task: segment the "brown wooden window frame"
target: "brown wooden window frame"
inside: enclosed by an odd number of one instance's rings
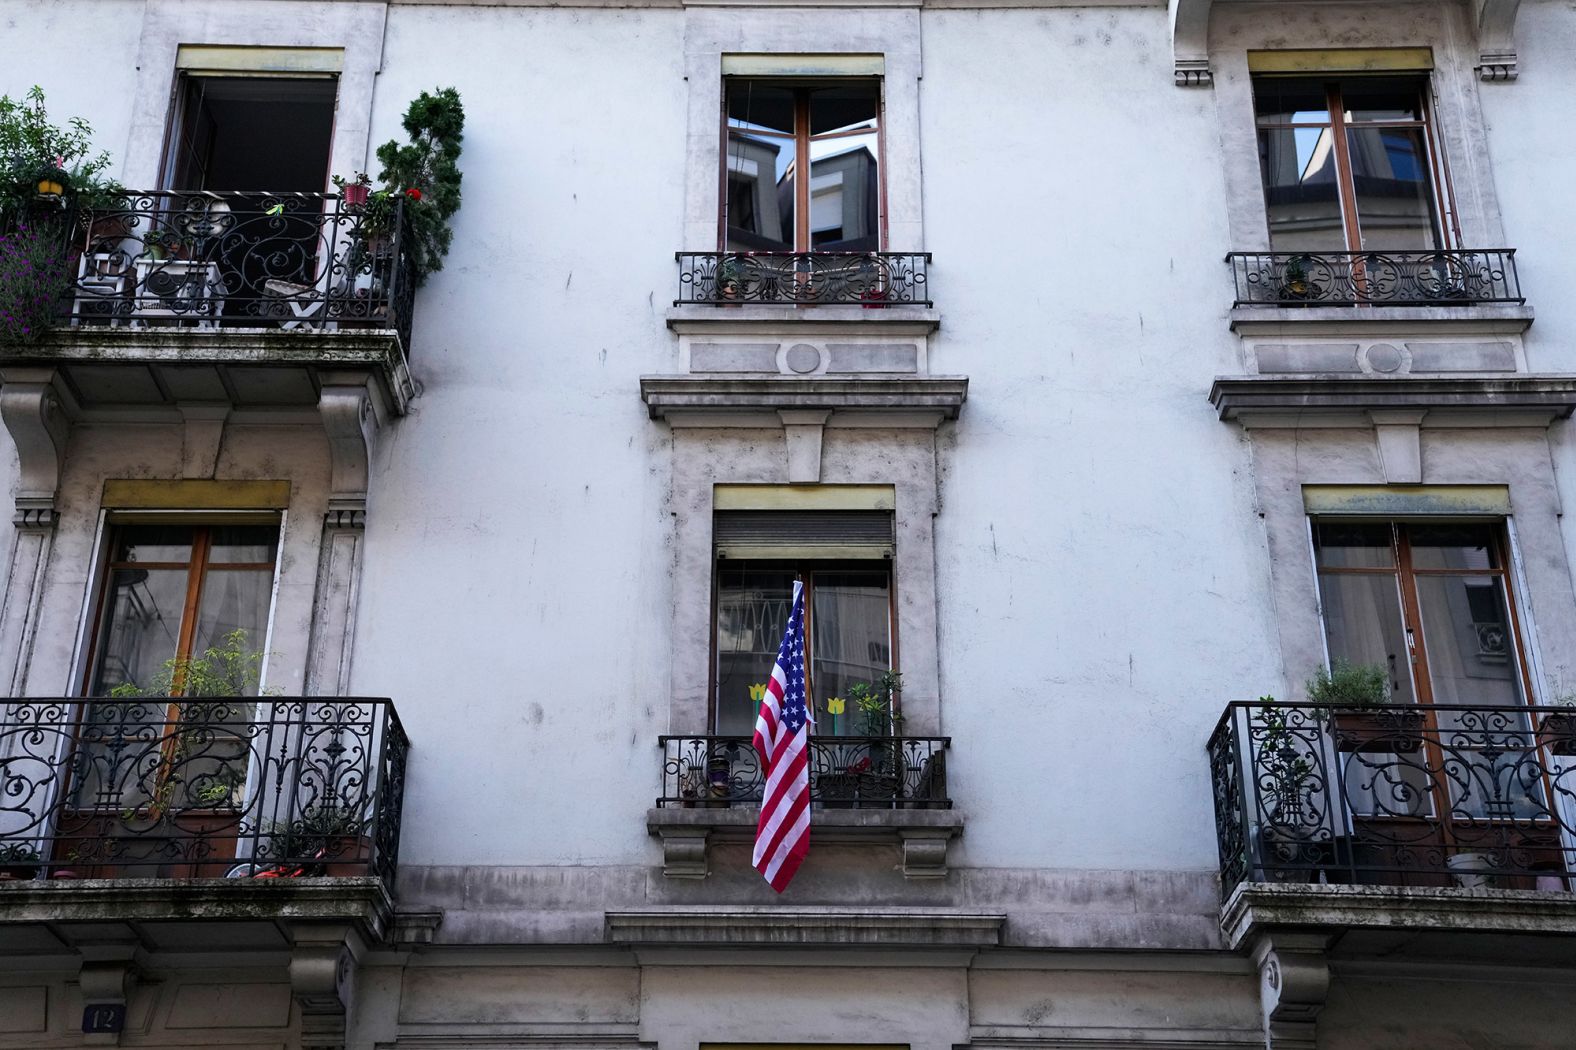
[[[718,229],[718,251],[728,251],[730,126],[729,121],[729,90],[735,84],[751,81],[778,86],[792,81],[795,94],[794,130],[792,134],[756,129],[750,134],[794,142],[794,164],[810,157],[810,142],[866,135],[864,130],[811,134],[810,91],[834,83],[874,81],[876,86],[877,190],[877,229],[880,252],[888,249],[886,153],[886,109],[885,80],[884,76],[801,77],[725,75],[723,79],[720,107],[721,155],[719,159]],[[794,183],[794,230],[792,251],[796,253],[815,253],[810,226],[811,180],[807,173],[796,172]]]
[[[1437,136],[1432,77],[1422,72],[1411,74],[1272,74],[1255,74],[1252,78],[1255,102],[1254,129],[1256,142],[1260,132],[1268,130],[1329,129],[1346,250],[1384,252],[1382,247],[1364,248],[1347,132],[1355,125],[1347,121],[1342,86],[1366,79],[1416,79],[1421,119],[1411,120],[1378,120],[1354,122],[1356,126],[1365,129],[1407,128],[1422,129],[1436,218],[1434,231],[1438,250],[1448,250],[1462,243],[1451,180]],[[1274,122],[1259,119],[1256,109],[1259,85],[1273,80],[1323,80],[1328,121]],[[1269,215],[1268,184],[1261,160],[1260,185],[1265,197],[1265,215]]]

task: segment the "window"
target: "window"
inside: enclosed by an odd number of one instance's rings
[[[210,649],[245,656],[262,652],[267,632],[279,535],[278,521],[198,524],[129,522],[115,525],[86,685],[88,696],[108,697],[120,690],[124,697],[85,706],[82,751],[93,758],[81,767],[72,789],[75,810],[136,810],[140,807],[211,808],[234,805],[245,785],[248,756],[245,725],[253,718],[251,702],[205,703],[155,697],[256,695],[258,683],[246,668],[227,668],[225,658],[205,659]],[[209,672],[200,686],[192,683],[194,659]],[[233,681],[215,683],[215,674]]]
[[[279,533],[278,521],[267,522],[194,524],[129,522],[115,525],[91,665],[86,683],[88,696],[105,696],[122,683],[145,687],[156,680],[168,660],[187,660],[212,648],[222,648],[228,635],[243,631],[248,648],[260,650],[267,630]]]
[[[873,726],[849,696],[859,684],[877,688],[883,675],[896,667],[891,569],[892,513],[851,510],[847,512],[717,512],[713,526],[716,545],[714,732],[725,735],[751,735],[763,687],[769,677],[785,630],[795,577],[805,584],[808,684],[817,735],[865,735],[886,726]]]
[[[1384,666],[1396,701],[1507,707],[1523,703],[1527,694],[1523,663],[1514,628],[1501,530],[1488,524],[1352,523],[1319,522],[1315,527],[1315,546],[1330,659]]]
[[[224,193],[324,192],[327,182],[337,83],[333,78],[210,76],[181,73],[177,89],[177,108],[170,150],[169,187],[176,190],[205,190]]]
[[[1425,76],[1323,78],[1260,76],[1253,80],[1261,167],[1272,251],[1431,250],[1446,247],[1449,239],[1448,200],[1429,117]]]
[[[881,161],[881,80],[874,77],[831,81],[727,77],[724,92],[725,126],[723,185],[721,195],[723,251],[874,251],[882,249],[884,224]]]

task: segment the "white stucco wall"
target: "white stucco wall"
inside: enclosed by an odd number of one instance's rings
[[[1283,672],[1248,443],[1205,400],[1213,376],[1242,370],[1241,349],[1227,327],[1231,197],[1214,94],[1172,86],[1166,10],[1156,6],[926,11],[919,15],[922,233],[943,325],[930,344],[930,371],[971,377],[969,404],[939,435],[940,513],[935,523],[943,731],[954,737],[950,791],[969,821],[954,863],[986,867],[1211,870],[1215,851],[1204,743],[1226,700],[1298,690]],[[679,371],[676,339],[663,324],[687,217],[685,182],[694,126],[684,10],[394,5],[376,51],[364,20],[313,15],[381,68],[371,86],[370,142],[389,138],[416,92],[453,83],[466,103],[465,198],[448,263],[418,294],[412,368],[423,393],[385,433],[375,461],[352,690],[394,697],[414,743],[401,857],[403,864],[652,864],[659,853],[642,822],[660,781],[656,736],[666,729],[671,656],[671,601],[670,436],[638,400],[639,375]],[[1568,6],[1524,4],[1522,81],[1480,88],[1502,218],[1539,319],[1526,343],[1533,368],[1560,369],[1566,349],[1559,211],[1569,146],[1558,132],[1570,91]],[[90,117],[103,143],[124,159],[137,103],[159,71],[134,70],[147,30],[139,4],[6,5],[7,92],[44,82],[55,114]],[[193,43],[278,20],[246,21],[248,5],[188,5]],[[100,44],[90,57],[59,45],[62,33],[91,21]],[[159,55],[178,36],[160,4]],[[829,40],[844,15],[824,12]]]

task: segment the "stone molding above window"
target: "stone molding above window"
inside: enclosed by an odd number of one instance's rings
[[[884,5],[841,11],[836,35],[826,33],[824,13],[812,7],[732,6],[713,11],[701,6],[691,7],[685,22],[685,85],[689,96],[683,249],[693,251],[718,250],[718,181],[722,144],[718,115],[722,102],[724,55],[803,55],[807,53],[881,56],[883,72],[883,160],[886,166],[886,217],[889,250],[910,252],[923,250],[919,135],[919,80],[922,72],[919,6]]]
[[[1464,15],[1477,44],[1474,70],[1483,81],[1515,80],[1517,76],[1517,56],[1515,42],[1515,21],[1521,0],[1471,0]],[[1174,78],[1177,86],[1208,86],[1215,82],[1210,43],[1211,14],[1215,9],[1214,0],[1168,0],[1174,60]],[[1337,4],[1306,0],[1302,7],[1317,12],[1319,8],[1337,9]],[[1277,26],[1282,21],[1279,13],[1272,19],[1265,18],[1260,8],[1254,16]]]

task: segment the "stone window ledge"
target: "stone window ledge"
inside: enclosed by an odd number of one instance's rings
[[[957,417],[967,393],[968,378],[956,376],[882,375],[856,377],[800,376],[645,376],[640,379],[641,395],[653,419],[673,420],[696,415],[704,417],[691,425],[728,425],[710,417],[765,414],[768,425],[779,426],[784,422],[771,414],[784,410],[831,412],[826,425],[859,425],[863,420],[845,418],[844,413],[920,413],[931,417],[931,425]],[[879,420],[865,425],[884,425]]]
[[[1224,420],[1235,420],[1247,426],[1364,426],[1400,420],[1374,420],[1372,413],[1409,412],[1418,417],[1406,422],[1424,426],[1465,425],[1546,426],[1551,420],[1568,418],[1576,408],[1576,375],[1514,374],[1463,377],[1406,375],[1393,377],[1278,374],[1216,377],[1209,398]]]
[[[776,906],[715,907],[606,912],[606,938],[616,944],[678,946],[701,945],[726,946],[779,945],[902,948],[974,948],[999,946],[1006,918],[1004,914],[967,912],[940,908],[889,908],[881,910],[831,907],[785,908]]]
[[[1355,929],[1452,931],[1485,934],[1576,935],[1576,894],[1548,891],[1287,883],[1246,883],[1239,885],[1222,908],[1221,927],[1232,949],[1244,947],[1265,931],[1290,928],[1336,932]]]
[[[902,845],[904,875],[909,878],[945,878],[949,842],[963,833],[963,817],[954,810],[884,809],[816,810],[812,817],[812,835],[816,841],[832,840],[842,844],[865,843]],[[648,832],[662,840],[664,852],[664,875],[670,878],[705,878],[709,874],[708,853],[712,842],[753,842],[759,812],[755,806],[720,809],[652,808],[647,815]]]
[[[940,314],[932,308],[916,305],[894,305],[875,308],[858,305],[793,305],[741,304],[737,305],[692,305],[671,307],[667,313],[667,326],[681,334],[700,334],[730,329],[747,330],[802,330],[808,328],[874,328],[886,332],[921,335],[931,333],[940,327]]]
[[[1512,335],[1524,332],[1534,321],[1533,307],[1522,304],[1485,304],[1440,306],[1296,307],[1252,306],[1231,308],[1229,316],[1231,330],[1241,335],[1305,335],[1327,333],[1426,331],[1430,334],[1462,333]]]

